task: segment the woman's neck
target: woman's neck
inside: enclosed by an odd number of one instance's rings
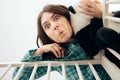
[[[75,39],[74,38],[70,38],[67,42],[66,40],[66,43],[71,43],[75,41]]]

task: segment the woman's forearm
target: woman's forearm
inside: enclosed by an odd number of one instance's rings
[[[34,54],[34,56],[36,56],[44,53],[45,52],[43,48],[38,48]]]

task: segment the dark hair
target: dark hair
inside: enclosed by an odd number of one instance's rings
[[[69,22],[70,24],[70,18],[69,9],[66,7],[62,5],[46,5],[41,12],[38,17],[37,24],[37,28],[38,30],[36,42],[36,43],[39,48],[39,41],[40,39],[43,45],[53,43],[54,41],[49,38],[44,31],[41,24],[41,18],[44,12],[49,12],[57,14],[59,14],[65,17]]]

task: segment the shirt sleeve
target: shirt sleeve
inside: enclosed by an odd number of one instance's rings
[[[29,50],[22,59],[21,61],[24,62],[31,62],[38,61],[42,60],[42,55],[41,54],[36,56],[34,56],[34,52],[35,53],[37,49],[33,49],[35,50]]]
[[[116,17],[120,18],[120,11],[115,11],[111,13],[115,14],[114,15],[114,17]]]
[[[35,50],[29,50],[25,55],[21,61],[24,62],[31,62],[38,61],[42,60],[42,55],[34,56],[34,52],[35,53],[37,49],[33,49]],[[19,79],[17,80],[29,80],[29,78],[32,72],[33,68],[34,67],[24,67],[24,68],[21,74],[20,75]],[[16,75],[20,67],[16,67],[13,73],[12,77],[13,79]],[[39,72],[35,73],[38,74],[38,73]]]

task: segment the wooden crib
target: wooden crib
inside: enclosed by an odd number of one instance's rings
[[[79,65],[89,65],[90,68],[94,75],[96,79],[97,80],[101,80],[95,69],[93,65],[96,64],[101,64],[112,79],[113,80],[120,80],[120,69],[113,63],[104,55],[105,51],[103,50],[101,50],[95,58],[94,60],[88,60],[72,61],[47,61],[31,62],[0,62],[0,68],[4,68],[4,70],[0,76],[0,80],[5,80],[4,78],[8,72],[9,72],[11,68],[16,67],[20,67],[20,68],[14,79],[14,80],[18,80],[19,76],[20,75],[22,71],[25,66],[34,66],[34,68],[31,75],[29,80],[34,80],[35,73],[38,67],[41,66],[48,66],[47,72],[46,77],[47,75],[47,80],[50,80],[51,75],[50,77],[51,66],[61,66],[62,68],[62,72],[63,80],[66,80],[66,73],[65,66],[70,65],[74,65],[76,68],[80,80],[84,80],[83,76],[82,75],[81,71],[79,67]],[[107,16],[108,12],[109,4],[120,4],[120,0],[114,0],[108,1],[110,0],[105,0],[104,6],[103,21],[105,27],[110,27],[118,32],[120,32],[120,18],[113,17]],[[109,48],[107,48],[112,54],[117,57],[120,62],[120,54],[119,54],[113,50]],[[9,78],[8,80],[10,80]]]

